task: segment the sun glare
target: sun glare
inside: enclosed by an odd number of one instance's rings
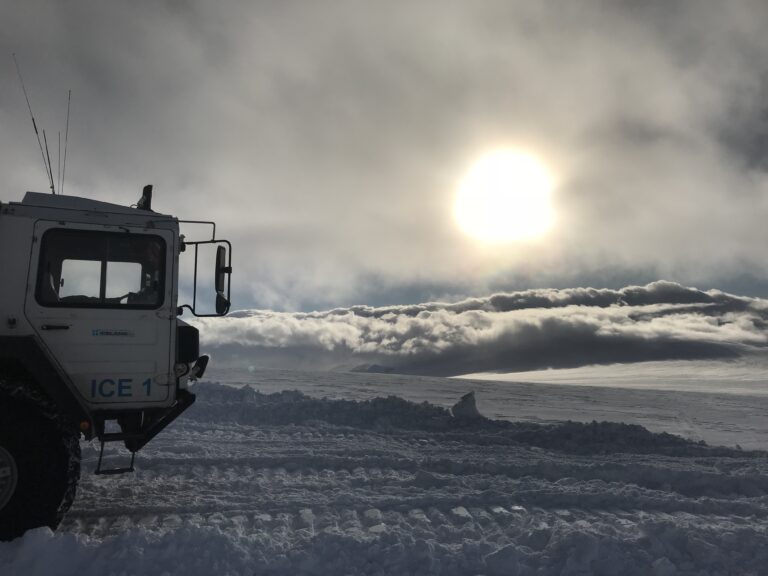
[[[474,163],[459,184],[454,206],[454,215],[461,230],[475,239],[489,243],[501,243],[539,238],[551,229],[554,219],[551,198],[553,183],[550,173],[541,161],[534,156],[514,150],[500,149],[486,153]]]

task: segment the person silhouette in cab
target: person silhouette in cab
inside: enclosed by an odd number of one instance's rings
[[[140,291],[129,294],[127,304],[142,304],[146,305],[159,304],[162,300],[162,295],[161,290],[162,284],[161,280],[163,271],[163,267],[162,248],[159,242],[151,241],[145,241],[139,257],[142,270],[141,275],[141,282]]]

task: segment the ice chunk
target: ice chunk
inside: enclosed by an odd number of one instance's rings
[[[455,519],[460,521],[467,522],[472,521],[472,516],[467,509],[463,506],[459,506],[452,509],[451,512]]]
[[[451,409],[453,416],[457,418],[474,419],[482,418],[482,416],[477,409],[474,391],[472,391],[464,395]]]

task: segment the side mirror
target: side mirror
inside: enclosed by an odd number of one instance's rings
[[[231,273],[232,269],[227,263],[226,247],[220,245],[217,247],[216,258],[215,279],[216,301],[215,305],[217,314],[221,315],[225,315],[229,310],[231,303],[225,295],[225,276]]]
[[[217,292],[215,305],[217,314],[222,316],[228,314],[229,310],[231,304],[229,300],[221,293]]]

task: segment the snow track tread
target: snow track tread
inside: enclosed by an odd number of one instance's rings
[[[220,550],[210,570],[235,574],[508,574],[653,574],[670,562],[680,574],[716,573],[759,574],[768,558],[768,498],[768,459],[758,454],[669,456],[660,454],[566,454],[528,446],[466,441],[438,432],[352,428],[319,421],[304,424],[266,425],[205,418],[205,399],[189,419],[180,420],[140,454],[135,475],[83,478],[78,500],[61,526],[63,530],[105,545],[138,538],[145,549],[182,545],[198,564],[207,562],[204,549]],[[83,466],[95,465],[96,446],[83,444]]]

